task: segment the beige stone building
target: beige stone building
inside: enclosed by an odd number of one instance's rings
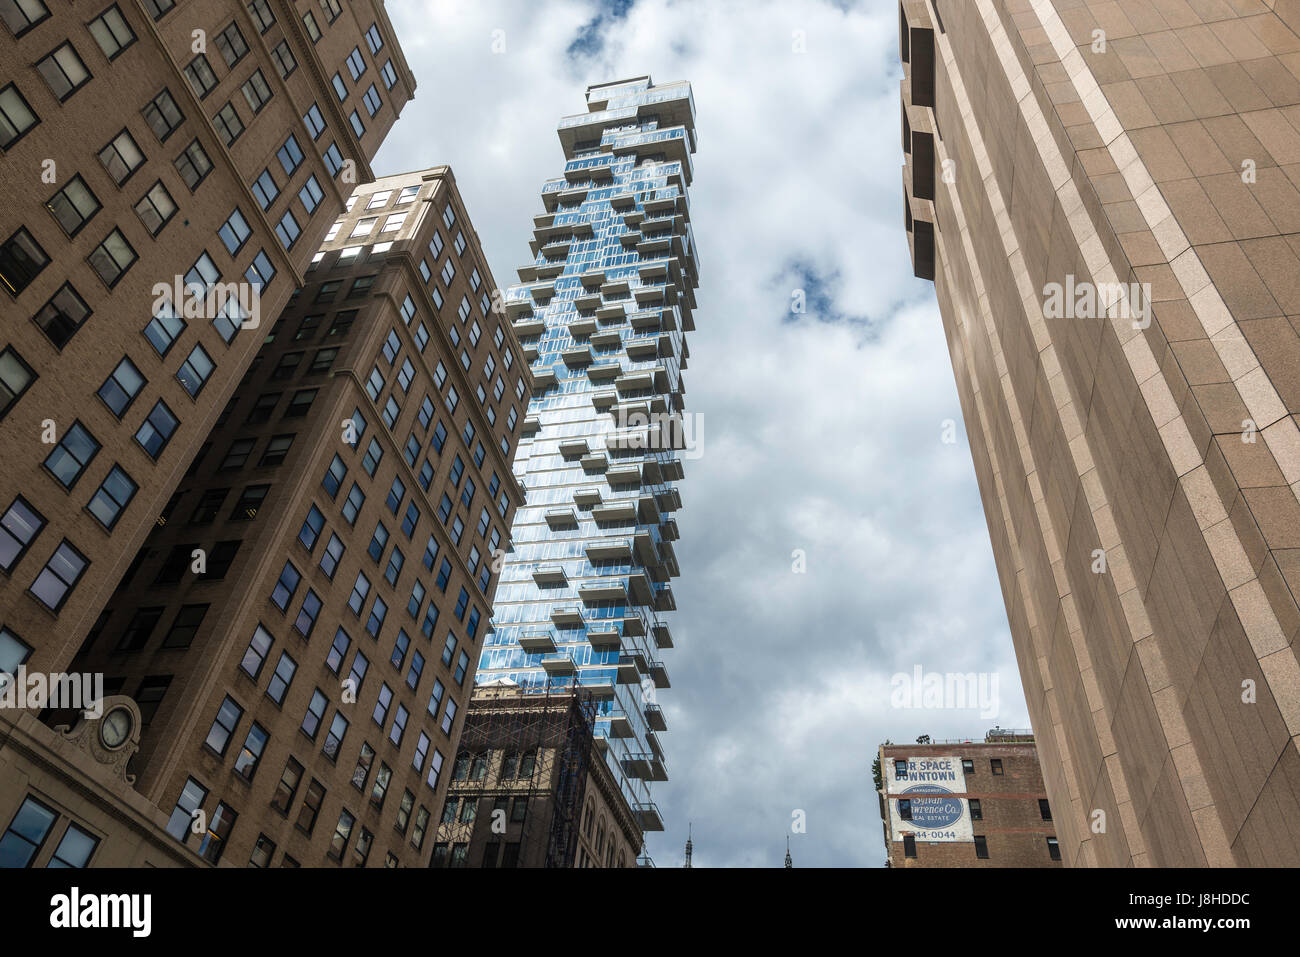
[[[431,867],[548,867],[575,868],[636,866],[642,843],[641,828],[600,751],[606,742],[593,736],[597,705],[590,694],[571,682],[559,680],[542,692],[527,692],[503,682],[475,688],[438,826]]]
[[[1070,865],[1296,865],[1300,860],[1300,666],[1297,661],[1300,575],[1300,286],[1300,4],[1286,0],[906,0],[900,6],[905,215],[915,272],[935,283],[1021,672],[1064,861]]]

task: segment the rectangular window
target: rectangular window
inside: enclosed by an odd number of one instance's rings
[[[0,88],[0,148],[8,149],[39,123],[39,119],[13,83]],[[0,12],[5,8],[0,5]]]
[[[0,569],[9,574],[16,566],[47,524],[45,517],[37,511],[21,496],[17,496],[0,518]],[[13,674],[15,669],[9,667],[4,651],[4,640],[0,638],[0,670]]]
[[[982,820],[982,807],[981,800],[972,798],[968,800],[971,820]]]
[[[36,62],[36,68],[55,97],[61,102],[65,101],[90,81],[91,75],[76,50],[70,42],[66,41]]]
[[[91,314],[88,306],[70,283],[65,283],[54,295],[32,318],[58,350],[62,349]]]
[[[66,489],[72,489],[86,468],[101,448],[100,444],[77,419],[67,430],[62,438],[46,457],[43,464],[52,476]]]
[[[989,859],[989,852],[987,846],[986,837],[978,835],[974,837],[974,842],[977,859]]]
[[[990,759],[990,763],[991,773],[996,776],[1003,775],[1003,764],[1001,759]]]
[[[307,112],[303,117],[303,122],[309,133],[312,140],[316,141],[325,130],[326,125],[320,110],[317,104],[314,102]]]
[[[74,237],[101,208],[101,204],[80,175],[76,173],[69,182],[46,202],[46,206],[69,238]]]
[[[1038,803],[1041,819],[1045,821],[1052,821],[1052,816],[1048,799],[1039,799]]]
[[[151,235],[156,237],[161,230],[173,217],[177,210],[175,202],[161,181],[157,181],[135,205],[135,212]]]
[[[119,229],[115,228],[90,254],[87,260],[103,282],[110,288],[114,287],[124,274],[138,258],[136,252]]]
[[[205,54],[197,54],[186,66],[183,71],[193,90],[200,100],[204,99],[217,85],[218,80]]]
[[[914,835],[905,835],[903,839],[904,854],[906,858],[916,858],[916,843]]]
[[[270,99],[272,94],[261,70],[259,69],[253,73],[241,88],[247,102],[254,115],[258,114]]]
[[[194,192],[210,172],[212,168],[212,162],[196,138],[190,143],[174,161],[174,166],[190,190]]]
[[[114,465],[86,507],[100,522],[105,528],[111,531],[137,491],[138,486],[120,466]]]
[[[184,117],[168,89],[164,88],[145,107],[142,111],[144,118],[160,142],[164,142],[184,122]]]
[[[216,35],[215,42],[228,68],[233,67],[248,53],[248,46],[242,33],[236,24],[232,23]]]

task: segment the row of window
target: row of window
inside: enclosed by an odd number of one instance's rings
[[[973,842],[976,859],[990,859],[986,836],[974,835]],[[903,840],[904,857],[909,858],[917,858],[916,837],[912,835],[904,835]],[[1061,856],[1058,839],[1054,837],[1046,837],[1045,842],[1050,860],[1061,861]]]

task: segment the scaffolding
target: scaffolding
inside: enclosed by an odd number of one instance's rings
[[[543,686],[524,688],[513,686],[488,686],[475,688],[460,741],[460,752],[475,754],[497,752],[536,756],[526,789],[519,786],[520,779],[503,780],[499,763],[493,762],[485,781],[453,781],[447,796],[475,797],[481,809],[502,797],[528,797],[520,829],[518,866],[573,867],[576,858],[581,814],[592,757],[593,735],[597,705],[593,696],[569,679],[551,679]],[[470,855],[479,857],[484,840],[471,840]]]

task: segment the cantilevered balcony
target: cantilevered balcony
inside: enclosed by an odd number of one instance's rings
[[[553,654],[557,651],[553,632],[549,629],[532,629],[519,634],[517,640],[520,647],[526,654]]]
[[[571,438],[562,440],[558,444],[558,450],[565,459],[574,459],[586,454],[589,450],[589,446],[587,440],[583,438]]]
[[[592,698],[598,701],[611,701],[614,699],[616,690],[613,681],[601,680],[599,681],[591,681],[581,685],[582,689],[592,696]]]
[[[600,489],[592,487],[577,488],[573,493],[573,501],[580,507],[590,507],[601,504],[602,496]]]
[[[608,624],[592,624],[587,631],[587,641],[592,647],[594,651],[602,653],[619,651],[622,643],[622,636],[617,626]]]
[[[531,435],[539,431],[541,427],[540,419],[534,415],[530,415],[525,417],[522,423],[521,434],[525,436]]]
[[[617,683],[627,685],[640,683],[640,673],[636,665],[635,659],[630,655],[622,655],[619,659],[616,668]]]
[[[584,288],[590,288],[594,287],[598,289],[601,284],[605,282],[606,274],[604,270],[600,269],[588,269],[579,275],[579,279]]]
[[[585,550],[587,557],[593,564],[606,561],[623,561],[630,560],[632,553],[632,546],[628,539],[599,539],[586,543]]]
[[[550,616],[553,624],[560,628],[582,627],[584,620],[581,609],[575,605],[561,605],[552,607]]]
[[[606,502],[592,509],[591,516],[597,521],[616,521],[625,522],[635,520],[637,512],[635,501],[630,499],[623,499]]]
[[[554,370],[548,367],[535,371],[533,377],[533,381],[534,391],[543,390],[552,386],[558,381]]]
[[[558,564],[547,564],[538,566],[533,573],[534,582],[539,586],[555,586],[567,584],[568,579],[563,566]]]
[[[551,529],[576,528],[578,524],[577,512],[572,507],[548,509],[545,514],[545,520]]]
[[[629,465],[619,465],[608,469],[605,475],[606,480],[611,487],[620,486],[625,488],[635,486],[639,487],[641,480],[641,469],[634,464]]]
[[[676,610],[675,598],[671,586],[665,585],[656,593],[654,606],[657,611],[672,611]]]
[[[666,668],[662,661],[652,661],[650,665],[650,675],[657,689],[666,689],[671,687]]]
[[[652,802],[636,803],[633,810],[643,832],[662,832],[664,828],[664,822],[656,805]],[[648,857],[638,858],[638,867],[654,867],[653,861]]]
[[[633,725],[626,714],[620,712],[610,715],[610,737],[622,739],[631,738],[635,736]]]
[[[593,359],[593,354],[590,346],[582,345],[563,350],[561,356],[566,365],[570,367],[579,367],[590,365]]]
[[[667,731],[666,719],[661,707],[656,704],[646,704],[644,710],[647,725],[656,732],[663,732]]]
[[[623,374],[622,364],[616,360],[603,360],[595,362],[587,368],[587,376],[592,382],[612,380],[617,378]]]
[[[530,315],[516,321],[511,325],[517,336],[521,338],[531,336],[539,335],[545,332],[546,326],[544,320],[534,315]]]
[[[615,602],[626,603],[628,595],[626,586],[622,579],[601,579],[580,584],[578,589],[579,597],[587,604],[611,601]]]
[[[593,317],[580,316],[573,319],[569,322],[567,327],[570,334],[577,340],[583,340],[597,330],[597,323]]]
[[[611,330],[605,330],[592,334],[590,338],[590,346],[596,349],[604,349],[618,346],[621,341],[621,333],[619,329],[613,329]]]
[[[609,459],[605,452],[597,451],[593,451],[583,456],[580,460],[581,467],[587,472],[602,472],[608,467]]]
[[[601,306],[602,300],[599,291],[587,291],[573,299],[575,309],[579,311],[595,310]]]
[[[573,677],[576,673],[576,665],[570,656],[562,654],[558,654],[543,657],[540,663],[542,667],[549,676],[556,677]]]

